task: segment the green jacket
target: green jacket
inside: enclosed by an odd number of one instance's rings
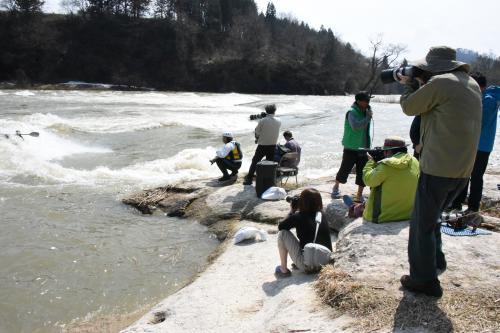
[[[475,159],[481,130],[481,92],[477,83],[466,72],[454,72],[434,76],[418,90],[408,84],[405,93],[401,96],[400,103],[405,114],[412,116],[421,114],[420,141],[423,145],[420,158],[420,166],[423,173],[435,176],[451,178],[470,178]]]
[[[342,141],[342,145],[347,149],[356,150],[360,148],[370,148],[370,136],[369,136],[371,117],[366,116],[365,112],[361,111],[357,104],[355,102],[347,113],[346,112],[344,127],[344,132]]]
[[[409,220],[413,209],[419,174],[419,162],[408,153],[398,153],[395,155],[377,162],[369,160],[363,170],[363,180],[367,186],[371,187],[369,198],[364,210],[363,216],[366,220],[377,223]]]

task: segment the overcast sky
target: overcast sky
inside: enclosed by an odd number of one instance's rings
[[[369,48],[369,40],[382,33],[385,43],[406,44],[408,52],[404,56],[410,60],[423,58],[431,45],[443,45],[470,49],[483,53],[492,53],[500,56],[500,0],[420,0],[416,1],[386,0],[274,0],[278,13],[289,14],[317,29],[322,25],[333,30],[334,34],[345,42],[349,42],[357,49],[367,55]],[[58,11],[59,0],[46,0],[45,11]],[[265,11],[269,0],[256,0],[260,11]]]

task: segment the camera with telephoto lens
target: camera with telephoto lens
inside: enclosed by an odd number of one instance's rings
[[[250,120],[255,120],[265,118],[267,114],[266,112],[261,112],[260,114],[250,115]]]
[[[420,76],[420,75],[423,71],[417,67],[413,66],[404,66],[406,67],[401,66],[403,67],[391,68],[381,71],[380,76],[382,83],[387,84],[400,81],[398,74],[405,76],[407,76],[413,78]]]
[[[384,149],[381,147],[375,147],[372,149],[359,149],[359,151],[365,152],[369,154],[373,159],[376,163],[377,162],[385,158],[384,153]]]
[[[299,204],[300,197],[299,195],[295,195],[293,196],[286,196],[285,200],[289,203],[290,203],[292,208],[295,209],[297,209]]]

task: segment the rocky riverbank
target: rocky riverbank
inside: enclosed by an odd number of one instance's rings
[[[329,196],[331,185],[322,180],[307,185],[317,188],[322,194],[327,217],[334,236],[338,235],[335,248],[335,264],[324,268],[319,275],[307,275],[294,270],[290,279],[276,280],[272,272],[279,261],[276,245],[276,223],[288,213],[288,204],[284,201],[264,201],[257,198],[253,187],[243,186],[239,183],[224,187],[213,181],[205,181],[145,191],[123,200],[146,213],[154,213],[159,210],[169,215],[195,219],[208,226],[223,243],[212,265],[191,284],[175,294],[168,297],[138,321],[122,332],[256,332],[303,332],[396,331],[445,332],[499,331],[500,327],[499,305],[500,299],[500,260],[498,256],[500,234],[495,232],[490,235],[471,237],[454,237],[443,235],[444,248],[448,262],[448,268],[441,278],[446,295],[439,301],[405,292],[399,289],[399,277],[408,271],[406,248],[408,235],[408,222],[377,225],[359,219],[354,221],[345,217],[346,210],[340,200],[331,200]],[[235,229],[248,225],[266,229],[270,235],[267,241],[233,245],[231,236]],[[490,205],[497,202],[499,198],[496,191],[486,191]],[[343,193],[355,192],[354,186],[343,186]],[[488,218],[492,226],[498,226],[498,219]],[[496,177],[490,177],[486,187],[497,181]],[[300,193],[299,188],[289,194]]]

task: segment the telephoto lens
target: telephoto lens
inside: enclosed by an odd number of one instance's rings
[[[416,77],[421,70],[419,68],[412,66],[405,66],[407,67],[388,68],[390,69],[382,70],[380,74],[380,78],[383,84],[387,84],[399,81],[398,73],[404,76],[413,77],[411,78]]]

